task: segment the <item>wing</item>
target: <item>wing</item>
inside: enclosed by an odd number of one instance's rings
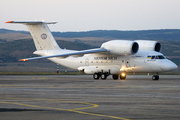
[[[92,49],[80,51],[76,51],[68,53],[53,55],[40,57],[36,57],[30,58],[21,59],[18,61],[26,61],[38,59],[48,58],[57,57],[65,57],[75,55],[82,55],[86,54],[99,53],[104,53],[102,52],[107,53],[109,52],[109,50],[101,48],[96,48],[98,49]]]

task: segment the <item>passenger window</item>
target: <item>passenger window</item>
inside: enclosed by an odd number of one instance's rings
[[[157,55],[155,58],[155,59],[159,59]]]

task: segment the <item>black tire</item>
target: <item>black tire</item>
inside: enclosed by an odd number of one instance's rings
[[[159,80],[159,76],[157,74],[156,79],[157,80]]]
[[[107,76],[104,72],[102,75],[101,73],[101,79],[104,80],[108,77]]]
[[[99,79],[100,75],[97,73],[96,72],[93,76],[94,79],[97,80]]]
[[[155,80],[159,80],[159,75],[153,75],[152,78],[152,80],[157,81]]]
[[[117,80],[119,76],[117,75],[112,75],[112,78],[115,80]]]

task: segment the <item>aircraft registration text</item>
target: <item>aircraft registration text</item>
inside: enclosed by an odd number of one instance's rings
[[[94,60],[117,60],[117,57],[94,57]]]

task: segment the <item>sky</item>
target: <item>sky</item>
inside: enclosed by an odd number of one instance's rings
[[[26,20],[32,20],[57,21],[58,23],[54,25],[49,25],[51,31],[69,32],[70,31],[79,31],[102,30],[139,30],[162,29],[180,29],[180,0],[0,0],[0,28],[10,29],[17,30],[27,30],[26,26],[18,24],[5,24],[6,21],[17,20],[21,21]]]

